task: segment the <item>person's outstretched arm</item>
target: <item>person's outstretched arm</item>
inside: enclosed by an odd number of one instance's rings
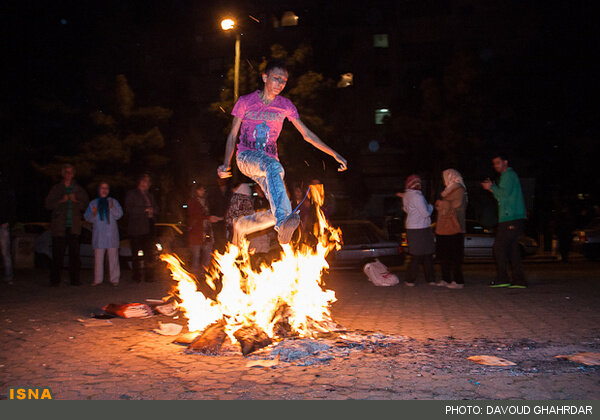
[[[226,141],[225,155],[224,158],[223,165],[219,166],[218,172],[225,173],[229,172],[231,168],[231,160],[233,156],[235,149],[237,137],[242,123],[242,119],[238,117],[234,117],[231,129]]]
[[[339,166],[338,171],[343,171],[347,169],[347,161],[342,156],[332,149],[327,145],[299,119],[292,119],[291,121],[292,123],[300,133],[304,139],[306,141],[318,149],[327,154],[333,157],[336,161],[340,163],[340,168]]]

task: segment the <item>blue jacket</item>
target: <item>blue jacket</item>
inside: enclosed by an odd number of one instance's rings
[[[94,249],[98,249],[119,248],[119,234],[117,222],[123,215],[123,211],[121,206],[117,200],[113,198],[109,198],[109,219],[110,223],[106,220],[100,220],[99,214],[93,215],[92,208],[94,207],[98,208],[98,198],[91,201],[86,211],[84,216],[87,221],[93,224],[92,245]],[[110,207],[110,202],[112,202],[112,207]]]

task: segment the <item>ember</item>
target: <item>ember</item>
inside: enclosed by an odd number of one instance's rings
[[[183,268],[181,262],[175,255],[163,254],[160,258],[166,262],[177,284],[172,293],[177,299],[178,306],[187,318],[189,332],[197,332],[198,336],[189,346],[190,351],[211,354],[217,354],[228,340],[241,346],[242,353],[246,355],[269,345],[275,340],[288,336],[301,337],[313,337],[335,330],[337,326],[330,316],[329,305],[336,300],[334,291],[325,289],[321,276],[328,267],[326,257],[331,250],[341,247],[341,231],[329,226],[320,207],[323,203],[324,194],[323,185],[312,185],[310,189],[310,196],[316,208],[317,222],[314,227],[314,233],[319,242],[313,248],[303,244],[294,249],[289,244],[283,245],[280,257],[269,266],[263,265],[256,270],[252,269],[246,242],[239,248],[230,243],[224,254],[215,253],[214,267],[205,278],[205,282],[217,295],[212,300],[198,290],[197,279]]]

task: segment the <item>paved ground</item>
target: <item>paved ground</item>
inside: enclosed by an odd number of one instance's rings
[[[121,286],[47,288],[45,271],[20,271],[15,286],[0,285],[0,330],[3,338],[0,353],[0,399],[6,398],[9,386],[50,386],[57,399],[475,399],[479,398],[552,399],[600,399],[600,369],[555,359],[554,355],[584,351],[600,352],[600,265],[579,261],[572,264],[547,263],[527,265],[531,287],[526,290],[499,290],[486,287],[494,272],[492,264],[465,265],[467,286],[463,291],[433,288],[421,283],[414,287],[377,288],[368,283],[362,273],[355,271],[334,272],[327,277],[327,285],[336,291],[338,299],[333,308],[334,318],[348,329],[361,329],[405,336],[406,340],[396,345],[355,352],[320,365],[303,366],[281,363],[273,368],[249,368],[243,356],[216,357],[186,354],[183,347],[171,343],[172,339],[150,332],[159,322],[185,322],[161,316],[144,319],[113,319],[110,327],[84,327],[77,321],[109,302],[139,301],[165,296],[172,283],[167,277],[156,283],[139,285],[129,282],[130,272],[125,272]],[[465,359],[477,354],[495,355],[517,362],[514,368],[485,367]],[[83,279],[90,283],[92,273],[84,270]]]

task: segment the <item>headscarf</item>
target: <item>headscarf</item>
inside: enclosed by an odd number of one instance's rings
[[[456,188],[462,186],[466,192],[466,187],[462,176],[457,170],[453,169],[445,169],[442,174],[445,186],[445,188],[441,194],[443,198],[446,196]]]
[[[422,181],[419,175],[414,174],[412,175],[411,175],[406,179],[405,186],[406,189],[421,190]]]
[[[97,208],[98,214],[101,221],[106,220],[107,223],[110,223],[109,212],[109,198],[108,196],[106,197],[98,197]]]

